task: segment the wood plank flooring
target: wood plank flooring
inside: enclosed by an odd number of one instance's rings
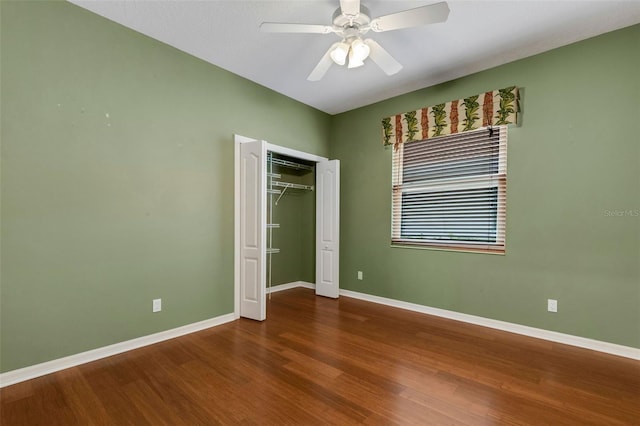
[[[345,297],[335,300],[316,297],[311,290],[301,288],[273,294],[268,306],[268,320],[262,323],[242,320],[13,385],[0,391],[1,425],[179,425],[252,424],[268,425],[357,424],[463,424],[640,425],[640,362],[632,360],[369,303]]]

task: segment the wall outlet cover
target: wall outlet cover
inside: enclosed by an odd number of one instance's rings
[[[162,303],[161,299],[153,299],[152,310],[152,312],[160,312],[162,309]]]
[[[362,271],[358,271],[357,274],[357,279],[359,280],[363,280],[363,273]]]
[[[557,300],[553,299],[548,299],[548,304],[547,308],[549,312],[557,312]]]

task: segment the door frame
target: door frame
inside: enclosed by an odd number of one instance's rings
[[[240,145],[243,143],[260,141],[262,139],[256,139],[234,134],[234,319],[240,318],[240,236],[240,211],[241,207],[240,198]],[[276,145],[264,141],[266,148],[266,152],[271,152],[299,159],[318,163],[330,160],[328,158]]]

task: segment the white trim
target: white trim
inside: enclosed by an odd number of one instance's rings
[[[611,354],[633,359],[640,360],[640,349],[526,326],[445,310],[347,290],[341,289],[340,294],[344,296],[398,308],[478,325],[541,339]],[[0,374],[0,388],[100,359],[160,342],[234,321],[237,317],[235,312],[206,320],[96,349]],[[311,283],[302,281],[298,281],[271,287],[271,293],[299,287],[314,289],[315,285]]]
[[[345,296],[398,308],[445,318],[527,336],[597,351],[633,359],[640,360],[640,349],[586,338],[527,326],[446,310],[367,294],[341,289],[340,294]]]
[[[0,388],[69,368],[100,359],[160,342],[230,322],[236,319],[235,314],[231,313],[213,318],[141,337],[84,352],[42,363],[7,372],[0,374]]]
[[[307,282],[301,281],[297,281],[274,286],[271,287],[271,289],[267,288],[267,294],[274,293],[295,288],[300,287],[311,289],[315,289],[315,284]]]
[[[640,361],[640,349],[636,348],[582,337],[513,323],[476,316],[443,309],[426,306],[367,294],[348,290],[340,289],[340,295],[370,302],[440,317],[495,329],[540,339],[624,357]],[[272,287],[272,293],[298,287],[314,289],[315,284],[299,281]]]

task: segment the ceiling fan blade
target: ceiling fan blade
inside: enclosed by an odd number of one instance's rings
[[[373,19],[370,24],[370,28],[376,32],[388,31],[425,25],[430,24],[443,22],[447,20],[450,11],[446,2],[441,2],[383,16]]]
[[[340,0],[340,5],[342,14],[346,16],[357,16],[360,12],[360,0]]]
[[[340,43],[334,43],[327,51],[313,70],[307,78],[307,80],[312,81],[318,81],[322,79],[333,63],[330,55],[331,51]]]
[[[334,31],[333,27],[324,25],[304,24],[265,22],[260,25],[260,29],[262,32],[277,33],[308,33],[327,34]]]
[[[369,58],[379,66],[387,75],[391,75],[395,74],[400,71],[403,67],[400,63],[395,60],[388,52],[373,39],[367,39],[363,42],[369,46],[370,50]]]

